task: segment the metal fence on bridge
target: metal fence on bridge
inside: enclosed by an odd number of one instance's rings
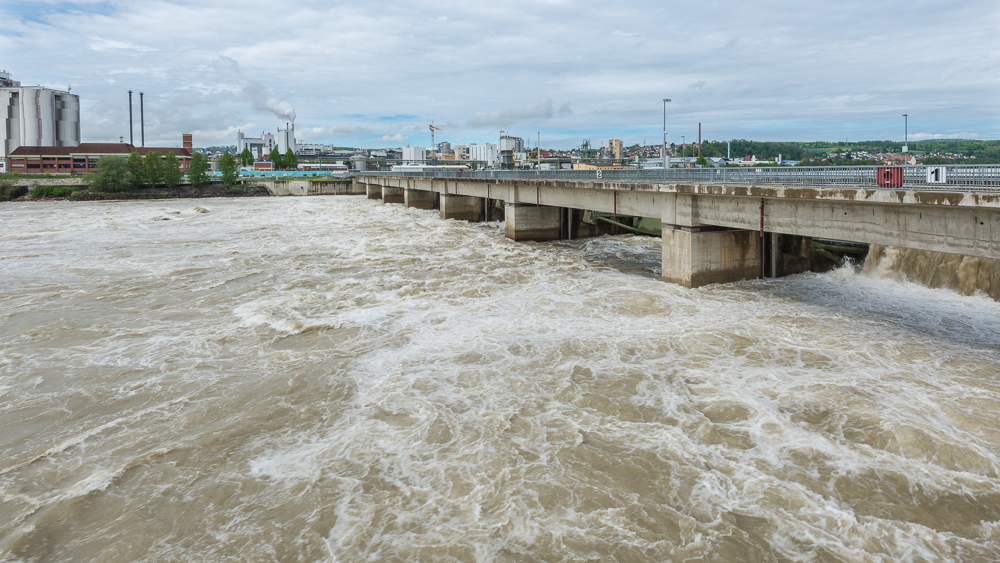
[[[746,167],[626,170],[555,170],[551,171],[487,170],[480,171],[442,170],[393,172],[353,172],[357,176],[379,176],[440,178],[554,180],[637,183],[702,184],[750,186],[807,187],[828,187],[954,191],[983,191],[1000,192],[1000,165],[909,165],[903,166],[785,167]]]

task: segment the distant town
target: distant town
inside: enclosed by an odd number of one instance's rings
[[[154,152],[162,156],[173,154],[181,171],[188,171],[195,152],[207,158],[212,171],[218,171],[221,158],[227,153],[239,159],[241,175],[269,175],[283,170],[294,173],[332,173],[356,170],[389,170],[395,167],[453,166],[474,169],[661,169],[665,166],[682,168],[740,166],[839,166],[862,165],[977,164],[1000,163],[1000,141],[945,139],[902,143],[895,141],[821,142],[771,142],[746,140],[712,141],[706,140],[667,144],[626,145],[619,139],[582,139],[578,147],[567,151],[530,147],[530,141],[500,132],[496,143],[453,144],[445,139],[429,147],[409,146],[367,149],[298,142],[294,122],[289,121],[268,132],[253,136],[238,131],[234,145],[196,148],[191,134],[180,135],[178,147],[146,147],[143,123],[139,143],[131,135],[127,143],[123,136],[118,142],[83,142],[80,136],[80,98],[71,92],[39,86],[23,86],[6,71],[0,71],[0,110],[4,120],[0,142],[0,174],[81,174],[93,171],[102,157],[126,157],[135,152],[143,156]],[[427,131],[430,139],[439,129],[430,124]]]

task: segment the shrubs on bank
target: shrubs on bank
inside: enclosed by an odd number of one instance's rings
[[[166,187],[173,188],[181,183],[183,176],[175,154],[171,151],[164,156],[155,150],[150,152],[144,157],[134,150],[127,160],[119,157],[102,157],[98,162],[96,171],[87,175],[86,181],[91,190],[98,192],[122,193],[142,188]],[[192,185],[200,185],[205,182],[207,165],[204,169],[200,167],[207,163],[202,155],[197,152],[192,160]],[[199,169],[196,175],[195,166],[196,158]]]
[[[38,186],[31,190],[31,195],[33,199],[50,198],[63,198],[73,194],[74,190],[73,187],[67,186],[61,186],[48,185],[44,186]]]

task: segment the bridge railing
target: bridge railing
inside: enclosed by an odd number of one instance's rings
[[[839,187],[885,189],[908,189],[954,191],[1000,191],[1000,165],[909,165],[903,166],[783,167],[746,167],[626,170],[553,170],[549,171],[491,170],[474,171],[456,170],[442,170],[383,172],[368,171],[351,173],[356,176],[378,176],[440,178],[552,180],[637,183],[704,184],[722,185],[796,187]]]

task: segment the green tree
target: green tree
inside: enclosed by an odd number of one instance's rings
[[[163,156],[157,151],[149,151],[144,158],[145,182],[150,187],[155,187],[164,184],[164,167]]]
[[[709,164],[704,156],[699,156],[696,160],[696,165],[698,165],[707,166]]]
[[[282,163],[284,168],[289,169],[297,169],[297,163],[298,165],[297,157],[291,149],[290,147],[286,152],[282,158]]]
[[[91,191],[117,193],[130,191],[135,187],[131,174],[129,163],[132,159],[131,154],[128,161],[120,157],[100,157],[95,171],[86,175],[85,180]],[[137,155],[139,153],[131,153]]]
[[[234,156],[228,152],[226,152],[219,158],[219,167],[222,174],[222,178],[223,184],[227,187],[233,187],[237,181],[238,175],[238,164]]]
[[[283,161],[282,156],[276,146],[269,154],[269,157],[273,164],[275,170],[283,168]]]
[[[243,151],[240,154],[239,162],[241,166],[250,166],[254,163],[254,158],[251,152],[248,147],[245,147]]]
[[[146,183],[144,166],[142,157],[137,151],[133,151],[129,154],[126,166],[129,172],[130,189],[136,189],[141,187]]]
[[[163,181],[166,186],[172,188],[178,186],[181,182],[183,178],[183,173],[181,172],[180,165],[173,151],[167,153],[163,163]]]
[[[192,186],[201,186],[207,184],[209,181],[208,171],[210,167],[208,160],[202,152],[196,151],[192,156],[188,177],[189,181]]]

